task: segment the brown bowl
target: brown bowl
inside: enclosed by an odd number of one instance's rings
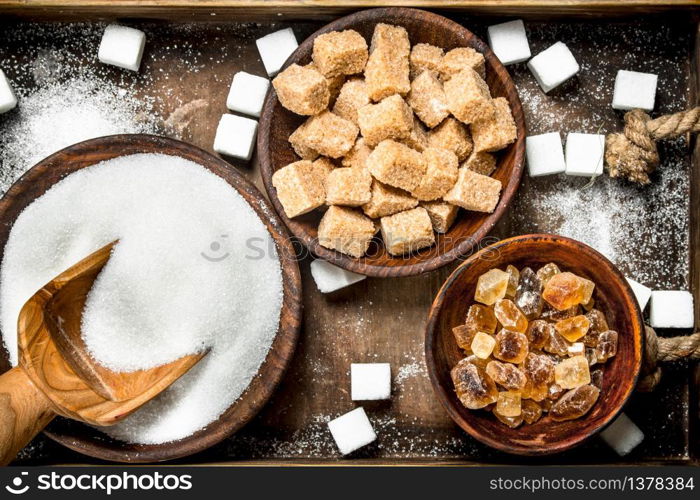
[[[226,162],[197,147],[176,140],[150,135],[115,135],[81,142],[60,151],[41,161],[27,172],[13,185],[0,202],[0,261],[3,256],[5,246],[14,221],[25,208],[68,174],[102,161],[125,155],[144,153],[159,153],[177,156],[193,161],[225,180],[248,202],[266,226],[276,244],[281,263],[283,279],[283,302],[278,330],[267,356],[248,388],[218,419],[190,436],[176,441],[153,445],[129,444],[111,438],[90,426],[63,418],[56,418],[45,431],[49,437],[73,450],[100,459],[122,462],[150,462],[176,459],[201,451],[219,442],[238,430],[255,416],[268,400],[282,377],[292,357],[296,345],[302,312],[300,275],[293,246],[286,230],[260,192],[247,180]],[[7,353],[0,348],[0,374],[9,368]]]
[[[337,30],[354,29],[370,41],[375,24],[382,22],[403,26],[408,32],[412,44],[429,43],[448,50],[458,47],[471,47],[485,55],[487,80],[494,97],[507,97],[517,128],[518,140],[499,153],[497,168],[493,176],[502,182],[503,188],[500,200],[494,212],[490,214],[462,211],[458,219],[448,233],[437,236],[435,245],[402,257],[394,257],[388,254],[381,243],[373,242],[366,256],[358,259],[323,247],[318,243],[317,230],[321,215],[319,211],[291,219],[287,218],[278,199],[271,180],[275,171],[298,159],[288,142],[288,137],[306,119],[282,108],[273,89],[268,93],[260,120],[257,146],[265,188],[278,213],[289,229],[312,253],[345,269],[370,276],[385,277],[416,275],[439,268],[470,252],[493,227],[507,208],[519,184],[522,175],[526,132],[523,112],[517,92],[508,72],[485,43],[464,27],[444,17],[425,11],[407,8],[380,8],[361,11],[339,19],[325,26],[306,39],[290,57],[284,67],[294,63],[302,65],[310,63],[314,39],[321,34]]]
[[[643,320],[634,295],[626,280],[613,264],[599,253],[584,244],[564,237],[549,235],[525,235],[504,240],[482,250],[467,260],[452,273],[440,290],[432,306],[426,331],[426,362],[432,385],[439,399],[452,419],[474,438],[492,447],[509,453],[525,455],[540,455],[560,452],[579,444],[600,430],[616,417],[634,389],[641,365],[643,342]],[[594,295],[596,306],[605,312],[611,329],[616,330],[619,334],[617,355],[604,364],[603,388],[599,399],[588,414],[579,419],[556,423],[546,416],[536,423],[512,429],[499,422],[493,415],[482,410],[468,410],[457,399],[449,371],[463,357],[451,331],[453,327],[464,323],[468,307],[472,304],[478,276],[495,267],[504,269],[509,263],[519,268],[526,266],[536,269],[549,262],[554,262],[562,269],[578,274],[594,281],[596,285]]]

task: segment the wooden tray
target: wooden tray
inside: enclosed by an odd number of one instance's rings
[[[304,291],[305,317],[300,343],[290,370],[273,399],[252,423],[218,446],[181,462],[186,463],[436,463],[523,463],[523,459],[496,452],[472,440],[452,423],[432,392],[423,361],[423,329],[433,296],[454,266],[418,277],[387,280],[371,279],[327,297],[318,292],[309,273],[310,257],[301,262]],[[108,68],[104,72],[116,81],[136,82],[144,95],[157,96],[156,108],[164,117],[188,101],[203,97],[209,101],[181,137],[210,151],[220,115],[226,112],[225,101],[232,75],[239,69],[264,75],[253,40],[282,27],[292,26],[300,41],[321,26],[322,22],[353,8],[353,2],[312,2],[320,8],[302,8],[290,2],[246,1],[240,9],[217,2],[163,2],[39,0],[29,6],[17,0],[0,0],[0,67],[9,60],[21,63],[33,57],[35,46],[70,48],[66,36],[52,37],[53,24],[36,29],[34,23],[56,17],[86,20],[108,20],[121,16],[157,19],[129,22],[146,30],[149,42],[139,75]],[[610,109],[610,89],[617,68],[642,69],[658,65],[662,77],[657,99],[657,111],[677,110],[697,101],[700,45],[697,25],[687,13],[616,19],[612,21],[573,19],[587,13],[626,15],[678,9],[694,2],[599,1],[593,2],[494,2],[476,0],[452,4],[446,14],[484,38],[486,27],[506,13],[525,18],[533,54],[559,39],[569,44],[583,66],[582,74],[545,98],[523,64],[509,68],[522,95],[530,134],[552,131],[611,131],[620,127],[620,114]],[[666,367],[663,381],[655,393],[634,395],[625,412],[641,427],[647,438],[631,455],[622,460],[597,439],[560,456],[530,460],[526,463],[697,463],[700,455],[698,393],[700,369],[681,363]],[[645,270],[650,285],[700,290],[698,216],[700,193],[700,147],[680,142],[664,148],[663,154],[688,182],[680,184],[679,198],[690,198],[690,204],[678,203],[690,222],[682,227],[689,243],[668,245],[669,238],[649,238],[638,249],[632,244],[620,270],[634,276],[650,252],[663,255],[673,265]],[[346,459],[340,459],[324,422],[355,407],[349,396],[349,363],[382,360],[392,363],[394,380],[392,401],[364,405],[375,426],[380,440]],[[528,201],[538,194],[557,188],[554,178],[528,179],[526,175],[514,205],[493,233],[492,238],[552,229],[552,220]],[[41,435],[18,460],[24,464],[85,463],[93,460],[69,451]],[[628,196],[645,196],[643,206],[650,215],[660,210],[657,197],[631,187]],[[256,159],[250,164],[230,162],[261,187]],[[4,68],[10,78],[29,78],[18,74],[15,63]],[[177,22],[194,18],[209,21],[185,27]],[[193,71],[184,62],[195,57],[201,70]],[[259,24],[240,23],[243,18],[260,20]],[[84,64],[96,65],[94,56],[85,58]],[[87,32],[97,42],[97,30]],[[434,6],[440,2],[412,2]],[[0,129],[8,118],[0,115]]]

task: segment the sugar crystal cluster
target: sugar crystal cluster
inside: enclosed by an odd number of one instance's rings
[[[330,207],[322,217],[318,232],[319,244],[357,258],[364,256],[373,237],[381,238],[388,253],[396,257],[432,247],[453,226],[461,209],[491,214],[499,203],[503,183],[492,176],[497,170],[497,152],[512,144],[518,135],[508,100],[492,95],[486,80],[485,56],[471,47],[443,48],[423,43],[412,46],[405,27],[378,23],[369,41],[354,30],[326,33],[314,38],[311,64],[290,64],[271,81],[281,106],[307,119],[287,138],[299,160],[277,170],[273,183],[286,217],[293,218],[323,207]],[[274,45],[289,47],[292,41],[283,31],[269,35],[280,40],[260,39],[261,54]],[[278,61],[271,61],[267,73],[273,75],[282,68]],[[515,299],[515,284],[508,298]]]
[[[604,364],[617,354],[618,333],[610,329],[604,312],[594,307],[595,283],[582,276],[561,269],[554,263],[548,263],[536,269],[508,265],[505,270],[493,268],[478,277],[474,293],[475,302],[468,308],[465,322],[451,329],[456,343],[466,356],[452,370],[451,375],[458,399],[466,408],[490,410],[498,421],[512,428],[546,419],[560,421],[576,419],[586,415],[595,404],[604,386]]]

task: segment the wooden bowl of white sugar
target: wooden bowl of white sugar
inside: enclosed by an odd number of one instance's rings
[[[230,436],[254,417],[271,396],[289,364],[296,345],[301,318],[301,281],[293,247],[284,225],[261,193],[231,166],[203,150],[176,140],[147,135],[119,135],[99,138],[73,145],[48,157],[24,174],[0,201],[0,257],[3,261],[0,288],[4,349],[0,349],[0,373],[16,361],[12,324],[13,311],[26,293],[60,267],[102,239],[120,233],[120,244],[92,289],[83,316],[83,334],[93,355],[106,366],[127,371],[161,363],[185,350],[210,349],[206,357],[153,404],[149,404],[116,426],[98,429],[63,418],[56,419],[44,432],[52,439],[76,451],[100,459],[123,462],[152,462],[176,459],[199,452]],[[166,289],[165,302],[156,303],[154,288]],[[133,267],[144,276],[139,283],[130,272]],[[153,336],[145,335],[149,323],[155,323]]]

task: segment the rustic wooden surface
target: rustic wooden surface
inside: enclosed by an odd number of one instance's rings
[[[423,363],[423,329],[433,297],[454,266],[421,276],[388,280],[370,279],[326,297],[317,291],[310,276],[308,255],[301,263],[305,312],[301,340],[290,370],[276,394],[255,420],[231,438],[200,454],[184,459],[183,463],[293,460],[303,464],[317,459],[335,461],[339,458],[324,422],[354,407],[349,396],[349,363],[367,361],[388,361],[394,371],[393,400],[365,405],[381,438],[352,457],[360,463],[426,462],[436,459],[452,463],[523,463],[522,459],[491,450],[469,438],[451,421],[434,396]],[[225,99],[232,74],[240,69],[261,75],[265,74],[252,40],[287,24],[281,22],[273,24],[209,24],[195,28],[160,23],[142,24],[149,40],[140,77],[113,70],[114,78],[133,79],[143,83],[145,93],[163,96],[157,105],[165,116],[182,104],[203,97],[210,103],[184,133],[183,138],[210,151],[219,116],[226,112]],[[653,56],[668,69],[680,60],[684,73],[659,95],[657,109],[665,109],[671,102],[696,100],[697,49],[696,28],[685,18],[639,18],[620,21],[615,25],[559,19],[550,23],[528,22],[533,53],[539,52],[559,37],[571,45],[581,57],[610,63],[607,79],[611,79],[626,55],[617,51],[606,53],[604,39],[632,49],[638,42],[659,32],[674,33],[667,40],[668,46],[646,45],[633,52],[635,60]],[[644,430],[646,440],[623,461],[596,438],[578,448],[552,458],[527,459],[527,463],[570,463],[689,462],[698,457],[698,371],[680,363],[666,367],[663,381],[654,394],[635,394],[624,411]],[[520,214],[509,213],[490,236],[496,238],[529,231],[545,218],[527,208],[527,196],[552,181],[545,179],[533,181],[525,177],[516,202]],[[46,33],[36,33],[35,40],[11,36],[28,25],[9,19],[0,31],[0,62],[14,53],[19,58],[29,56],[22,46],[34,44],[67,44],[64,36],[48,42]],[[19,462],[29,464],[91,461],[40,436],[25,452]],[[692,229],[692,276],[668,276],[668,286],[700,288],[698,232]],[[576,88],[599,84],[584,78],[576,79],[551,95],[564,116],[582,119],[566,105]],[[609,109],[608,97],[581,103],[576,109],[605,107],[601,125],[610,129],[619,128],[620,116]],[[535,92],[537,86],[523,65],[509,68],[521,92]],[[455,14],[450,16],[482,37],[491,19]],[[697,228],[700,151],[696,147],[693,173],[693,228]],[[528,126],[532,133],[549,131],[551,124],[540,122],[533,106],[525,109]],[[232,160],[231,164],[261,187],[256,158],[250,165]],[[293,23],[299,41],[320,27],[321,22]],[[665,153],[680,156],[685,169],[690,167],[690,150],[677,148]],[[191,57],[195,44],[200,71],[189,71],[183,61]],[[670,249],[672,257],[680,261],[690,258],[683,249]],[[24,78],[8,68],[10,78]],[[531,223],[523,223],[523,213]],[[538,228],[546,232],[546,223]]]

